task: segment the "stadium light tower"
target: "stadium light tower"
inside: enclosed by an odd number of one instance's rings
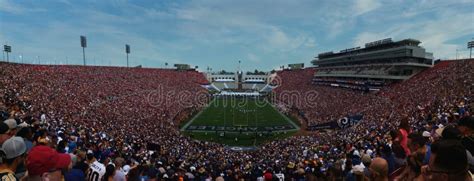
[[[469,43],[468,41],[468,46],[467,46],[470,50],[470,54],[469,58],[472,58],[472,48],[474,48],[474,41],[470,41]]]
[[[4,45],[4,52],[6,52],[7,62],[9,62],[9,53],[11,53],[11,46],[7,45]]]
[[[239,65],[238,70],[240,73],[241,69],[241,60],[238,61]]]
[[[130,45],[126,44],[125,45],[125,52],[127,55],[127,68],[128,66],[128,54],[130,54]]]
[[[85,52],[85,47],[87,47],[87,41],[85,36],[80,36],[81,46],[83,49],[83,63],[84,67],[86,65]]]
[[[456,49],[456,61],[458,58],[458,49]]]

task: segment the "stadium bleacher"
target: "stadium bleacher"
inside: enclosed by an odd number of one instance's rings
[[[448,174],[456,172],[465,178],[473,166],[467,162],[466,150],[472,151],[473,142],[466,142],[473,132],[472,105],[474,85],[474,60],[444,61],[406,80],[386,86],[376,93],[369,93],[312,84],[317,69],[287,70],[279,71],[271,84],[275,86],[274,93],[274,103],[282,110],[296,110],[300,122],[308,127],[342,118],[349,115],[362,114],[364,119],[351,127],[325,132],[317,131],[265,143],[256,151],[235,151],[221,144],[195,140],[179,132],[180,121],[200,110],[207,104],[209,95],[201,85],[210,84],[201,73],[194,71],[178,71],[163,69],[69,66],[53,66],[0,63],[0,107],[2,120],[0,132],[2,138],[10,138],[0,140],[3,147],[11,146],[15,135],[21,136],[33,149],[28,153],[26,169],[17,170],[17,175],[23,175],[27,169],[30,176],[37,174],[31,165],[41,145],[52,148],[60,153],[67,153],[73,156],[61,155],[62,161],[72,164],[71,157],[75,160],[72,170],[60,165],[42,172],[50,171],[65,175],[66,181],[74,173],[85,175],[92,173],[88,164],[101,165],[108,168],[111,163],[125,166],[117,171],[125,174],[128,180],[152,179],[167,180],[200,180],[222,178],[230,179],[256,180],[264,176],[281,174],[287,179],[303,180],[320,179],[344,179],[368,176],[363,170],[372,170],[366,162],[381,162],[382,168],[388,170],[392,177],[401,180],[409,180],[399,168],[407,168],[407,172],[428,167],[425,158],[433,159],[430,166],[440,169],[445,167],[435,164],[442,158],[463,168],[442,170],[451,177],[458,178]],[[439,135],[439,129],[462,131],[449,140],[447,135]],[[427,152],[424,140],[430,140],[432,151]],[[446,148],[450,148],[451,154],[446,154]],[[424,154],[439,154],[430,157]]]

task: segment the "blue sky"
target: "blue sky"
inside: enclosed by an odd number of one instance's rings
[[[26,1],[0,0],[0,43],[12,45],[12,59],[18,62],[21,54],[24,63],[38,62],[38,55],[41,63],[82,64],[82,52],[79,41],[79,35],[86,35],[88,39],[86,55],[89,64],[126,66],[124,47],[127,43],[131,45],[130,61],[133,66],[139,64],[149,67],[161,67],[165,64],[184,63],[198,66],[203,71],[208,65],[215,70],[236,70],[238,60],[242,60],[242,68],[246,70],[270,70],[289,63],[309,63],[318,53],[360,46],[367,42],[390,37],[396,40],[407,38],[419,39],[424,47],[438,59],[456,58],[456,48],[460,57],[468,57],[466,43],[474,37],[474,1],[470,0],[459,1],[449,0],[360,0],[350,1],[330,0],[326,1],[306,0],[203,0],[195,1],[171,0],[137,1],[117,0],[62,0],[58,1],[40,0]]]

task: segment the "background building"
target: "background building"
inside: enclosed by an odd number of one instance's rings
[[[366,43],[364,48],[357,47],[342,50],[337,53],[331,52],[320,53],[312,63],[317,69],[314,78],[314,83],[321,85],[339,86],[349,88],[365,90],[377,90],[382,86],[395,81],[405,80],[425,69],[433,66],[433,54],[426,51],[423,47],[419,46],[420,41],[413,39],[406,39],[394,42],[389,38],[368,43]]]

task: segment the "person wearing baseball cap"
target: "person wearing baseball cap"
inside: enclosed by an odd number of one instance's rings
[[[27,158],[26,165],[28,173],[28,179],[33,181],[38,180],[46,180],[44,179],[53,180],[62,180],[63,176],[62,171],[72,168],[71,156],[67,154],[60,154],[55,150],[47,146],[41,145],[37,146],[33,147],[29,153]]]
[[[9,129],[9,134],[13,136],[14,135],[16,135],[16,133],[18,125],[16,120],[14,119],[8,119],[3,122],[8,125]]]
[[[7,140],[10,138],[11,138],[11,134],[9,134],[9,127],[6,123],[2,122],[0,122],[0,146]]]
[[[458,126],[457,127],[461,133],[462,137],[461,143],[462,141],[462,143],[471,154],[474,154],[474,117],[470,116],[466,116],[468,117],[461,118],[458,122]]]
[[[19,164],[23,163],[25,158],[26,149],[26,145],[21,137],[13,137],[5,141],[1,148],[2,165],[1,163],[0,166],[0,179],[2,180],[15,181],[19,179],[14,175]]]

